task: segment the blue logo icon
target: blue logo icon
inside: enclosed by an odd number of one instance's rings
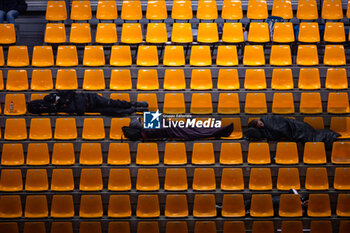
[[[143,118],[144,118],[143,128],[146,129],[160,129],[161,127],[161,112],[160,114],[158,109],[156,112],[144,112]]]

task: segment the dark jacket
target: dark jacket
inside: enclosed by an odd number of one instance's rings
[[[44,97],[44,101],[48,103],[52,103],[55,107],[55,112],[62,112],[72,114],[82,115],[86,112],[87,106],[88,96],[87,98],[88,93],[77,93],[73,91],[58,91],[60,92],[52,93]],[[60,98],[56,102],[56,96]]]
[[[7,12],[11,10],[16,10],[23,14],[24,13],[25,13],[27,9],[27,5],[25,1],[26,0],[0,0],[0,10]]]

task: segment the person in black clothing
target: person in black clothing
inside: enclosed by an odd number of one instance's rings
[[[33,114],[52,113],[65,113],[81,115],[85,113],[101,113],[102,115],[113,116],[118,116],[127,115],[131,114],[135,112],[142,112],[148,110],[148,102],[129,102],[120,100],[116,100],[105,98],[95,93],[79,93],[72,91],[59,91],[59,92],[48,94],[50,95],[45,96],[43,100],[35,100],[28,103],[28,111]]]
[[[26,0],[0,0],[0,23],[4,23],[5,19],[8,23],[14,24],[15,23],[15,19],[19,16],[20,13],[23,14],[25,13],[27,9],[27,5],[25,1]]]

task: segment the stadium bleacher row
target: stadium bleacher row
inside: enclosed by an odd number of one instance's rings
[[[246,233],[350,233],[350,168],[349,47],[350,3],[339,0],[192,0],[96,0],[87,1],[73,0],[39,1],[24,15],[20,15],[15,25],[6,23],[0,25],[0,150],[0,233]],[[82,116],[61,113],[40,116],[28,113],[26,103],[40,99],[57,90],[74,90],[80,92],[96,92],[105,97],[130,101],[148,101],[150,110],[172,115],[172,120],[184,120],[183,116],[191,114],[195,121],[204,121],[211,118],[221,119],[223,126],[234,123],[234,130],[228,138],[197,140],[191,142],[178,140],[133,142],[125,138],[121,129],[141,113],[123,117],[108,117],[95,113],[86,113]],[[332,129],[341,135],[329,150],[323,142],[298,143],[285,141],[245,141],[244,131],[251,120],[263,116],[276,114],[306,122],[316,129]],[[299,195],[290,193],[290,189],[296,189],[308,203],[307,208]],[[28,0],[30,8],[35,1]]]

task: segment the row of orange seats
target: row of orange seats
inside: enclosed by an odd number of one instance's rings
[[[128,143],[110,143],[108,151],[107,160],[103,161],[102,151],[100,143],[82,143],[80,147],[79,156],[79,164],[86,165],[100,165],[105,162],[109,165],[131,165],[131,160],[130,149]],[[74,150],[73,143],[54,143],[51,155],[51,165],[74,165],[76,162],[76,155]],[[161,161],[166,165],[186,165],[188,161],[185,144],[182,142],[178,143],[165,143],[164,157]],[[29,143],[26,155],[26,165],[39,166],[50,164],[50,155],[47,143]],[[297,144],[293,142],[277,142],[276,153],[274,160],[275,164],[299,164],[299,158]],[[136,165],[159,165],[160,159],[157,144],[151,142],[149,143],[141,143],[137,145]],[[243,164],[243,157],[240,143],[222,143],[218,162],[222,165],[238,165]],[[326,152],[323,142],[309,142],[305,144],[302,163],[307,164],[323,164],[327,163]],[[17,166],[24,165],[25,161],[22,144],[7,144],[3,144],[2,152],[1,165],[8,166]],[[197,165],[208,165],[215,164],[215,157],[212,143],[194,143],[192,152],[191,163]],[[271,164],[271,159],[268,144],[264,143],[250,143],[247,159],[247,164]],[[349,142],[334,142],[331,158],[331,162],[335,164],[350,164],[350,159],[346,152],[350,147]]]
[[[164,185],[164,190],[169,191],[186,191],[192,188],[193,191],[209,191],[216,190],[217,186],[214,168],[195,168],[191,188],[187,178],[186,168],[167,168],[166,171]],[[134,187],[138,191],[153,191],[158,192],[161,188],[157,168],[141,168],[137,169],[137,173],[136,182],[132,184],[130,174],[130,169],[110,169],[108,179],[108,191],[129,191]],[[329,190],[329,179],[326,167],[309,167],[306,169],[305,184],[305,190]],[[80,174],[79,191],[101,191],[104,189],[101,169],[91,168],[82,168]],[[224,191],[233,191],[244,190],[244,181],[242,168],[223,168],[220,178],[221,178],[220,189]],[[48,175],[46,169],[27,169],[25,179],[24,191],[49,191],[49,186]],[[251,168],[249,179],[249,190],[255,191],[272,190],[273,186],[271,172],[271,168]],[[73,191],[75,187],[72,169],[53,169],[50,185],[50,190],[55,191]],[[1,192],[14,192],[23,190],[22,174],[21,169],[2,169],[0,182]],[[279,168],[276,186],[278,190],[300,189],[301,188],[298,168]],[[350,169],[343,167],[337,167],[335,171],[333,187],[338,190],[350,190]],[[82,157],[80,160],[87,159]]]
[[[174,0],[172,4],[171,13],[171,18],[181,20],[189,20],[193,18],[193,10],[191,0]],[[196,18],[204,20],[214,20],[218,18],[218,10],[216,0],[199,0],[196,12]],[[243,18],[243,14],[242,5],[240,0],[224,0],[222,4],[221,18],[228,20],[239,20]],[[166,1],[162,0],[150,0],[147,2],[146,19],[153,20],[164,20],[168,18]],[[121,11],[121,19],[126,20],[141,20],[143,16],[141,1],[137,1],[123,0]],[[318,19],[317,0],[299,0],[296,17],[303,20],[313,20]],[[323,0],[321,17],[324,19],[343,19],[343,12],[341,0]],[[92,19],[92,14],[90,1],[72,1],[70,20],[88,20]],[[266,0],[249,0],[247,10],[246,17],[250,19],[265,19],[269,16],[267,4]],[[96,18],[102,20],[114,20],[118,18],[117,5],[117,1],[98,1]],[[48,1],[46,13],[46,19],[55,21],[67,19],[67,13],[65,1]],[[278,16],[287,19],[293,19],[293,14],[292,5],[291,1],[286,1],[274,0],[272,10],[271,16]],[[349,18],[350,12],[348,7],[347,16]]]
[[[171,26],[164,23],[148,23],[145,41],[143,38],[141,23],[123,23],[122,28],[120,42],[128,44],[138,44],[144,42],[158,44],[167,43],[169,40],[167,30],[172,27],[172,32],[170,41],[174,43],[193,43],[193,38],[192,23],[175,23]],[[271,41],[279,43],[290,43],[295,41],[294,29],[292,22],[275,22],[272,38],[270,38],[270,31],[268,23],[260,22],[252,22],[247,30],[249,30],[248,36],[245,40],[242,23],[224,23],[223,25],[221,41],[227,43],[241,43],[245,41],[257,43],[266,43]],[[110,44],[118,43],[117,28],[116,24],[110,23],[99,23],[97,26],[95,43]],[[218,23],[199,23],[196,41],[202,43],[219,43]],[[298,42],[315,43],[320,42],[319,24],[315,22],[310,23],[300,23],[298,34]],[[90,24],[86,23],[72,23],[70,33],[70,43],[91,43],[92,41]],[[339,43],[346,42],[344,23],[328,22],[325,26],[324,36],[323,40],[326,42],[332,42]],[[57,24],[47,23],[44,41],[47,43],[66,43],[67,39],[65,26],[62,22]],[[2,41],[6,44],[13,40],[0,38],[0,44]],[[9,30],[6,34],[10,34]]]
[[[165,204],[159,204],[158,195],[151,194],[149,195],[137,195],[136,214],[133,215],[129,195],[109,195],[108,209],[104,210],[101,195],[81,195],[79,213],[79,218],[100,218],[104,216],[105,211],[108,217],[117,218],[124,218],[134,216],[141,218],[155,218],[163,215],[166,217],[189,217],[191,212],[193,217],[204,218],[213,217],[217,217],[216,199],[214,194],[194,194],[193,209],[189,210],[186,194],[181,194],[167,195]],[[47,196],[43,195],[26,195],[26,199],[24,213],[24,218],[45,218],[49,217],[58,218],[71,218],[75,216],[73,197],[72,195],[53,195],[52,199],[50,213],[47,204]],[[245,217],[246,213],[243,194],[223,194],[222,207],[221,215],[225,217]],[[274,217],[274,210],[272,196],[271,194],[252,194],[250,208],[250,216],[255,217]],[[309,198],[307,212],[307,216],[312,217],[331,217],[331,211],[330,198],[328,194],[309,194]],[[303,212],[299,194],[281,194],[280,199],[278,213],[279,217],[303,217]],[[23,216],[21,200],[20,195],[2,195],[0,198],[0,216],[3,218],[19,218]],[[336,213],[338,217],[350,217],[350,194],[338,194]],[[160,208],[164,206],[165,211],[161,213]]]
[[[292,60],[291,49],[289,45],[274,45],[271,47],[270,60],[270,65],[277,66],[288,66],[294,64],[305,66],[315,66],[319,65],[319,60],[322,56],[319,57],[317,45],[299,45],[296,60],[293,64]],[[263,45],[246,45],[244,48],[243,60],[242,64],[246,66],[264,66],[266,60]],[[338,66],[346,65],[346,59],[344,45],[326,45],[324,50],[323,65]],[[188,65],[195,66],[211,66],[213,59],[210,46],[195,45],[191,47],[191,53]],[[145,45],[138,47],[136,65],[141,66],[158,66],[160,61],[157,46],[154,45],[150,46]],[[97,45],[95,46],[85,46],[82,65],[87,66],[106,66],[104,46]],[[228,45],[221,45],[217,47],[216,65],[221,66],[237,66],[239,63],[236,46]],[[8,51],[7,66],[12,67],[23,67],[30,66],[27,46],[10,46]],[[34,46],[32,60],[32,66],[37,67],[49,67],[55,65],[53,53],[51,46]],[[184,47],[179,45],[175,46],[165,46],[163,61],[163,65],[168,66],[182,66],[186,65]],[[110,61],[110,65],[115,66],[130,66],[133,64],[130,46],[113,46],[111,50]],[[79,65],[77,51],[75,46],[59,46],[57,51],[56,66],[75,66]],[[5,64],[2,48],[0,46],[0,66]]]
[[[220,228],[223,233],[245,233],[247,228],[244,226],[246,225],[244,221],[221,221],[219,225],[214,221],[195,221],[193,229],[193,233],[216,233]],[[281,222],[281,227],[275,227],[274,221],[252,221],[251,233],[274,233],[275,229],[281,229],[281,233],[303,233],[303,221],[285,221],[287,220]],[[329,220],[325,220],[319,221],[313,220],[308,228],[304,228],[310,230],[310,233],[333,233],[333,223]],[[107,225],[107,223],[96,221],[88,221],[90,222],[79,221],[79,233],[102,233],[102,226]],[[136,228],[132,232],[129,221],[115,222],[117,221],[108,221],[108,233],[125,233],[136,232]],[[156,221],[137,221],[137,233],[159,233],[160,231],[159,225],[163,224]],[[167,221],[165,228],[167,233],[188,233],[189,231],[187,221]],[[23,231],[25,233],[46,233],[46,222],[24,222]],[[73,233],[73,222],[51,222],[51,233],[57,233],[64,232],[69,233]],[[1,233],[18,233],[19,231],[18,223],[14,222],[4,222],[0,224]],[[350,221],[343,220],[339,222],[339,231],[336,233],[346,233],[350,232]]]
[[[163,78],[159,79],[158,75],[159,71],[155,69],[139,69],[137,74],[136,89],[141,90],[157,90],[161,89],[159,82],[163,79],[163,90],[185,90],[187,87],[184,69],[166,69]],[[302,90],[314,90],[321,89],[321,82],[319,68],[302,68],[299,70],[298,83],[298,88]],[[109,89],[121,91],[132,90],[134,86],[132,80],[130,69],[113,69],[108,77],[110,76]],[[190,84],[190,89],[195,90],[213,90],[214,88],[212,73],[211,69],[192,69]],[[105,73],[103,69],[85,69],[82,87],[83,90],[106,90]],[[217,76],[216,88],[220,90],[237,90],[241,88],[237,69],[220,69]],[[294,89],[294,85],[292,69],[289,68],[285,69],[273,69],[270,87],[275,90],[290,90]],[[32,72],[30,90],[39,91],[46,91],[54,89],[52,73],[50,69],[44,70],[34,69]],[[349,86],[347,76],[346,68],[328,68],[326,73],[325,88],[330,89],[347,89]],[[11,91],[26,91],[29,87],[27,70],[8,70],[6,81],[6,90]],[[72,89],[74,90],[78,89],[78,81],[76,69],[58,69],[56,75],[55,82],[55,89],[60,90]],[[268,87],[264,69],[246,69],[244,80],[244,88],[248,90],[262,90]],[[4,90],[3,73],[0,69],[0,90]]]

